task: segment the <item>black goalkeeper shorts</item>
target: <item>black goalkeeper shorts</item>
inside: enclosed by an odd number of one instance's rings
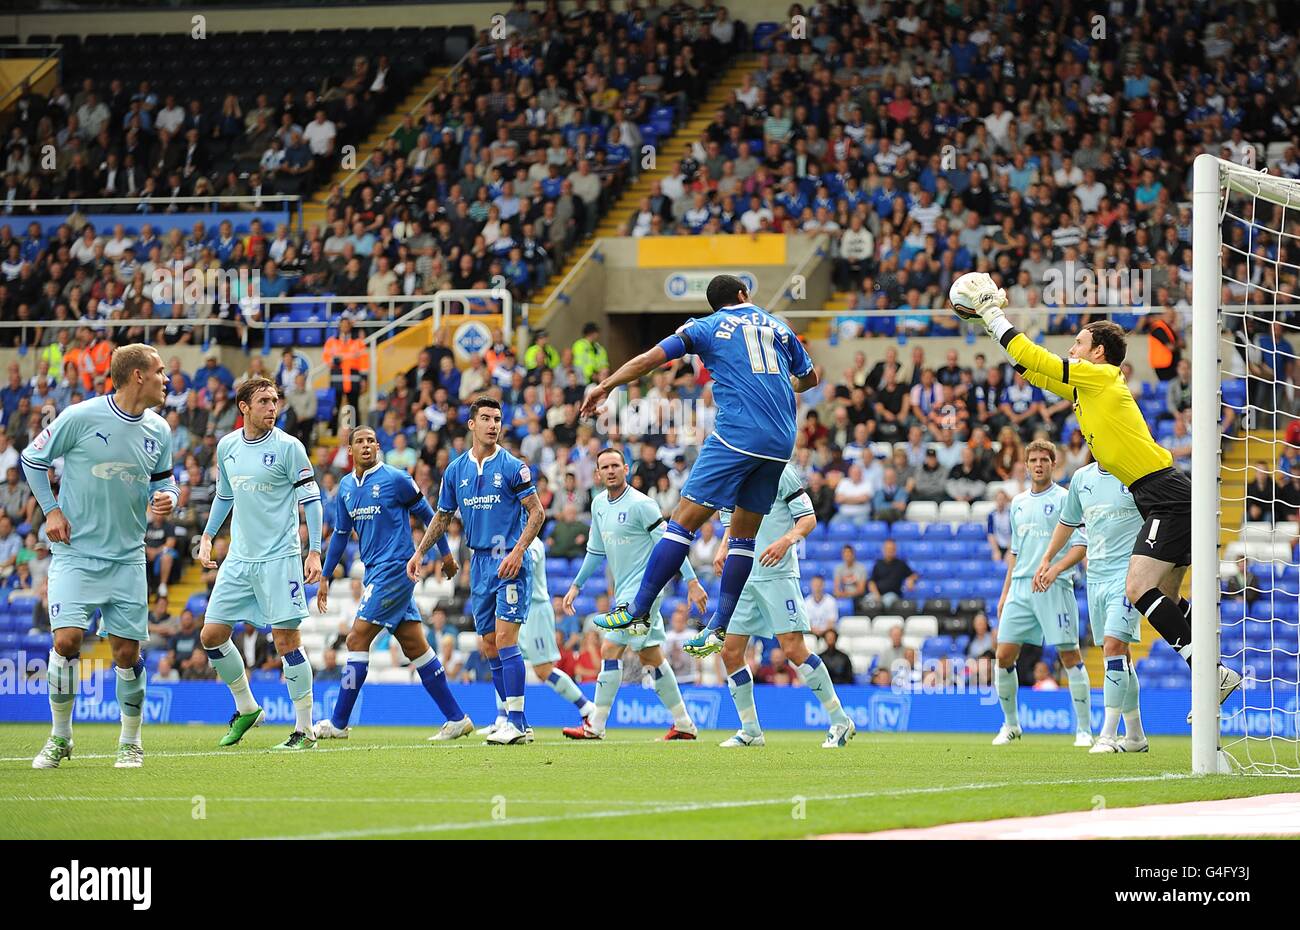
[[[1179,566],[1189,566],[1191,562],[1191,542],[1192,490],[1190,480],[1181,470],[1171,467],[1144,476],[1133,483],[1129,489],[1136,505],[1145,522],[1134,544],[1133,554],[1142,555]]]

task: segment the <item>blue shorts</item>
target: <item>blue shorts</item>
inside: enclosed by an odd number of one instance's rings
[[[681,497],[699,505],[715,510],[732,510],[738,507],[752,513],[767,515],[776,499],[779,484],[786,462],[752,456],[737,451],[727,446],[715,435],[710,435],[702,446],[701,451],[681,492]]]
[[[231,626],[240,621],[246,621],[255,625],[297,629],[301,622],[309,616],[303,581],[303,561],[298,555],[291,555],[267,561],[250,562],[228,557],[220,565],[205,616],[205,621]]]
[[[525,623],[530,599],[530,578],[526,559],[515,578],[507,581],[499,578],[497,572],[501,559],[490,550],[473,551],[470,564],[471,593],[468,606],[473,617],[476,632],[481,636],[495,632],[497,618],[518,624]]]
[[[68,552],[55,552],[48,571],[48,609],[52,630],[73,627],[86,631],[95,610],[101,610],[100,633],[142,642],[148,641],[148,587],[144,562],[126,563],[97,559]]]
[[[363,596],[357,607],[356,619],[389,629],[394,629],[403,622],[421,622],[422,618],[413,596],[415,587],[406,574],[406,562],[396,563],[383,563],[367,570],[364,579]]]

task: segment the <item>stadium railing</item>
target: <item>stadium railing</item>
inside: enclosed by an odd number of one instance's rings
[[[154,222],[166,217],[198,217],[227,212],[248,213],[274,210],[278,204],[287,218],[296,216],[297,227],[295,233],[303,233],[303,195],[266,194],[255,196],[146,197],[54,199],[24,199],[8,202],[0,212],[0,224],[37,221],[44,228],[56,228],[70,216],[78,213],[95,223],[97,229],[104,224],[135,222],[139,223]],[[187,207],[202,206],[210,208],[204,211],[168,210],[171,206]],[[89,211],[95,207],[126,208],[119,210]],[[157,208],[146,212],[137,209],[143,204]],[[40,211],[53,209],[54,212],[20,212],[25,209]]]

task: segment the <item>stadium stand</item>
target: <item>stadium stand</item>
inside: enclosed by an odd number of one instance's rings
[[[953,276],[975,268],[1000,274],[1028,332],[1051,336],[1106,315],[1130,328],[1130,357],[1149,357],[1153,379],[1129,381],[1158,441],[1190,450],[1185,342],[1190,302],[1189,166],[1199,151],[1257,160],[1289,178],[1300,177],[1295,9],[1254,31],[1228,2],[1109,4],[1107,37],[1088,38],[1088,5],[925,4],[793,5],[791,15],[807,16],[808,39],[792,39],[786,24],[738,22],[713,0],[694,5],[512,9],[504,40],[465,27],[228,34],[196,56],[171,36],[64,36],[64,85],[49,95],[26,94],[5,145],[5,190],[0,193],[0,319],[30,324],[0,331],[0,345],[23,350],[4,390],[4,456],[26,444],[48,404],[57,409],[104,388],[105,351],[138,335],[117,321],[152,315],[176,320],[156,338],[161,348],[206,344],[205,318],[239,322],[248,311],[231,295],[210,305],[155,303],[142,287],[156,266],[175,258],[191,269],[258,269],[283,295],[356,297],[348,315],[361,321],[396,315],[381,297],[490,286],[502,278],[519,298],[545,292],[590,235],[830,234],[837,293],[803,334],[811,346],[856,345],[859,358],[802,399],[796,463],[806,477],[822,524],[805,547],[804,594],[818,574],[831,584],[845,541],[869,573],[889,538],[920,580],[888,609],[866,596],[837,599],[839,645],[865,683],[899,622],[909,660],[967,657],[980,612],[992,617],[1002,582],[999,497],[1027,487],[1016,449],[1041,431],[1061,444],[1060,481],[1090,460],[1067,402],[1022,383],[990,357],[925,352],[935,339],[963,332],[941,309]],[[697,449],[669,435],[603,435],[576,417],[583,389],[611,359],[595,336],[553,346],[537,331],[517,359],[499,334],[463,372],[440,333],[423,361],[361,416],[430,496],[465,439],[465,400],[488,389],[506,402],[511,445],[535,466],[552,519],[571,503],[582,520],[593,488],[592,452],[607,441],[626,445],[635,483],[670,510]],[[236,426],[229,395],[236,374],[217,364],[217,373],[180,371],[168,401],[185,499],[176,520],[194,534],[211,500],[211,438]],[[321,326],[277,332],[265,366],[288,390],[284,426],[314,438],[326,492],[349,465],[344,435],[333,435],[334,390],[294,384],[306,351],[338,337],[337,316],[308,305],[282,318]],[[170,192],[246,195],[255,182],[308,198],[304,229],[205,221],[159,234],[150,224],[189,207],[166,204]],[[1270,412],[1297,412],[1295,353],[1278,333],[1249,331],[1224,392],[1226,429],[1261,400],[1262,365],[1286,385]],[[39,525],[15,525],[29,577],[0,608],[0,654],[34,644],[41,634]],[[69,211],[11,205],[26,196],[67,198],[148,194],[122,231],[72,224],[30,231],[29,220]],[[1056,300],[1046,284],[1075,263],[1141,284],[1096,307]],[[422,607],[446,610],[444,649],[464,652],[463,580],[421,589]],[[330,614],[312,619],[308,652],[319,663],[355,602],[345,578],[333,581]],[[708,413],[708,375],[685,362],[653,386]],[[1284,504],[1265,523],[1296,527],[1300,467],[1268,461]],[[1251,571],[1270,571],[1269,555],[1296,545],[1269,532],[1241,542]],[[1142,668],[1185,685],[1187,668],[1156,646]],[[884,522],[885,468],[894,469],[903,518]],[[204,587],[191,562],[168,594],[175,605]],[[563,593],[578,564],[558,557],[549,571],[553,594]],[[359,171],[337,171],[331,156],[341,144],[359,145]],[[1225,470],[1262,463],[1257,450],[1227,450]],[[32,154],[53,139],[60,159],[49,171]],[[408,119],[397,102],[427,87],[427,99]],[[596,611],[596,582],[578,602],[580,618]],[[1223,526],[1235,525],[1242,504],[1225,500]],[[656,148],[657,168],[640,171],[643,145]],[[310,129],[319,105],[334,132]],[[409,672],[379,663],[382,675],[404,681]],[[718,670],[705,662],[698,680],[718,681]],[[41,322],[84,321],[76,332]]]

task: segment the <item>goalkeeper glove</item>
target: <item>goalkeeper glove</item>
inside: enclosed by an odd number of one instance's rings
[[[986,330],[990,335],[996,336],[995,330],[999,321],[1005,320],[1003,309],[1008,303],[1005,290],[998,287],[989,274],[983,273],[964,276],[961,280],[962,287],[965,292],[966,304],[977,312],[983,322]]]

